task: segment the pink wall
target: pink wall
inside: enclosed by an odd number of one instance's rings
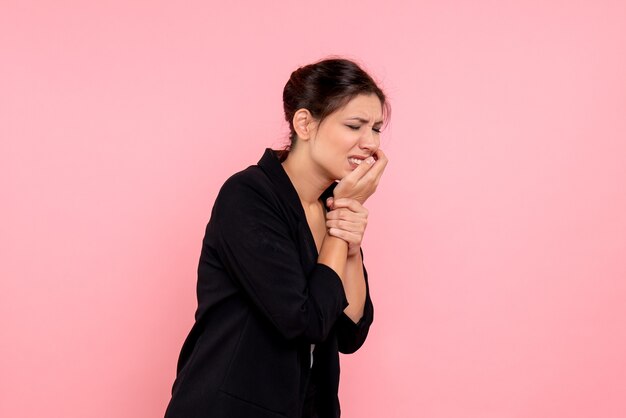
[[[0,278],[0,417],[161,417],[168,400],[178,352],[193,320],[195,273],[203,230],[219,186],[231,173],[256,162],[265,146],[280,147],[287,131],[281,119],[281,89],[293,68],[333,53],[360,59],[381,80],[392,100],[393,119],[382,143],[391,161],[381,187],[369,206],[371,216],[365,248],[376,312],[376,322],[364,348],[354,356],[344,356],[341,394],[345,417],[489,418],[626,417],[626,4],[622,1],[396,1],[376,2],[348,1],[294,2],[185,2],[6,1],[0,3]]]

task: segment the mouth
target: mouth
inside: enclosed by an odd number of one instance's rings
[[[370,156],[350,156],[349,158],[348,156],[348,161],[352,169],[354,169],[363,163],[366,159],[370,157]],[[377,159],[376,155],[374,153],[371,157],[376,161]]]
[[[355,167],[360,165],[366,159],[362,158],[351,157],[347,159],[351,165],[355,166]]]
[[[365,161],[365,158],[355,157],[349,157],[348,160],[350,167],[351,171],[355,169]]]

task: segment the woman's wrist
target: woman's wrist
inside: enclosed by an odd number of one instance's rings
[[[326,265],[332,269],[343,279],[343,275],[346,262],[347,262],[348,246],[347,242],[340,238],[334,237],[327,233],[322,244],[318,258],[318,262]]]

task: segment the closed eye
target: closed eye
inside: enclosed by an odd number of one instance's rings
[[[354,130],[358,130],[362,127],[359,125],[346,125],[349,129]],[[371,129],[378,134],[380,134],[382,131],[381,127],[375,127]]]

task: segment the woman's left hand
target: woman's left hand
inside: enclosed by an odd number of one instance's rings
[[[348,243],[348,256],[354,256],[359,254],[362,240],[367,225],[368,211],[358,200],[349,198],[341,198],[335,199],[331,197],[327,201],[327,206],[332,209],[326,214],[326,225],[330,235],[342,239]]]

